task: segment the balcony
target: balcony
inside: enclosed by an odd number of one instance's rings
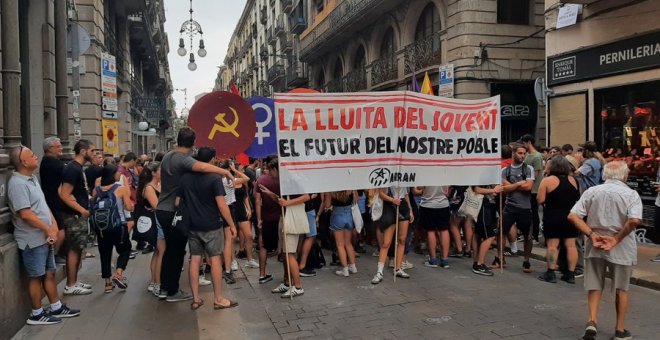
[[[291,64],[287,70],[287,86],[291,88],[304,87],[308,84],[309,80],[307,74],[307,70],[304,64],[297,62]]]
[[[301,34],[307,27],[307,23],[304,17],[300,16],[294,16],[289,18],[290,20],[290,33],[295,34]]]
[[[292,51],[293,53],[293,42],[287,37],[286,37],[281,40],[281,52],[284,54],[290,54]]]
[[[344,92],[354,92],[363,91],[367,89],[367,84],[366,69],[363,67],[350,72],[342,78],[344,85]]]
[[[271,45],[275,45],[277,38],[274,34],[273,27],[269,27],[271,28],[268,28],[266,34],[268,43]]]
[[[418,71],[435,65],[440,65],[441,61],[440,40],[439,34],[435,34],[415,42],[409,45],[404,48],[404,73],[409,74],[416,70]]]
[[[281,9],[283,13],[289,13],[293,8],[293,0],[281,0]]]
[[[393,9],[400,4],[410,1],[398,0],[336,0],[336,7],[327,7],[322,14],[328,13],[326,17],[319,22],[315,22],[311,28],[301,34],[300,51],[300,57],[302,61],[309,61],[317,58],[323,55],[333,48],[338,44],[341,44],[345,37],[355,33],[373,24],[375,20],[385,13]]]
[[[274,35],[276,36],[280,36],[286,34],[284,22],[284,18],[283,14],[280,14],[277,19],[274,26]]]
[[[345,92],[344,89],[344,83],[343,78],[339,78],[341,79],[335,79],[328,82],[325,87],[325,92],[332,93],[336,93]]]
[[[268,84],[273,85],[284,79],[285,74],[284,67],[284,62],[280,61],[278,62],[268,69]]]
[[[397,60],[393,55],[389,55],[381,58],[373,62],[371,66],[371,85],[374,86],[392,80],[397,79],[398,75],[398,65]]]

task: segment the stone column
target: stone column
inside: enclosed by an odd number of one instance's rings
[[[69,111],[68,107],[67,60],[66,62],[67,50],[66,42],[67,38],[67,23],[68,19],[66,5],[66,0],[55,0],[55,11],[54,15],[55,25],[55,57],[56,79],[56,99],[57,121],[57,135],[60,139],[66,155],[72,151],[69,142],[69,131],[68,127]]]
[[[2,65],[3,101],[4,145],[5,149],[19,145],[21,141],[20,88],[20,72],[19,52],[19,19],[18,0],[2,0],[1,27]]]

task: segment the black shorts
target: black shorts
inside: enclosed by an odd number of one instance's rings
[[[568,215],[571,211],[565,211],[563,212],[559,211],[545,210],[543,218],[543,235],[545,239],[556,239],[577,238],[579,234],[578,229],[572,225],[572,223],[568,221]]]
[[[514,224],[523,235],[530,235],[532,220],[532,214],[531,209],[517,209],[514,208],[510,209],[505,209],[503,215],[503,223],[504,233],[507,234],[511,229]]]
[[[478,222],[474,224],[474,231],[477,236],[482,240],[485,240],[492,237],[495,237],[497,233],[497,229],[496,226],[488,226],[483,223],[478,223]]]
[[[278,246],[279,238],[279,231],[278,233],[279,225],[279,220],[274,221],[262,221],[262,227],[260,232],[261,234],[263,247],[269,252],[276,251]]]
[[[420,207],[419,211],[420,215],[419,220],[419,225],[427,231],[443,231],[449,229],[450,221],[450,208],[432,208]]]
[[[244,202],[240,201],[242,202],[236,201],[238,202],[233,203],[234,209],[234,213],[233,211],[232,215],[235,221],[239,223],[248,221],[248,217],[246,208]]]

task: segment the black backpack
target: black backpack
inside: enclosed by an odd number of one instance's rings
[[[117,198],[115,194],[116,189],[121,185],[119,184],[114,184],[109,190],[104,191],[99,187],[96,188],[95,196],[90,203],[90,221],[92,225],[100,234],[103,238],[103,232],[109,230],[113,230],[122,226],[122,221],[117,202]]]
[[[524,161],[522,164],[522,180],[526,180],[527,178],[527,174],[528,168],[526,163]],[[511,175],[511,164],[509,164],[506,168],[505,172],[505,176],[507,180],[507,181],[511,181],[509,179]]]

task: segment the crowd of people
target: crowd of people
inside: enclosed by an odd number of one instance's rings
[[[193,154],[196,132],[185,126],[178,132],[176,149],[164,154],[136,156],[132,151],[117,159],[105,156],[86,139],[75,142],[73,159],[65,166],[60,139],[52,136],[43,140],[44,155],[40,167],[33,151],[23,145],[10,151],[10,159],[16,170],[9,183],[8,194],[17,240],[29,282],[32,311],[27,324],[52,324],[81,313],[60,301],[54,276],[56,257],[67,264],[64,295],[92,294],[92,286],[78,280],[78,271],[90,241],[97,244],[105,293],[130,285],[123,272],[137,252],[152,253],[149,282],[143,283],[147,291],[167,302],[189,301],[193,311],[205,305],[199,294],[199,285],[213,285],[213,309],[233,308],[239,304],[223,294],[222,283],[235,284],[240,259],[246,269],[258,269],[260,285],[274,280],[268,272],[268,258],[277,256],[284,266],[283,278],[271,291],[288,299],[304,294],[301,278],[315,276],[315,269],[326,264],[321,247],[330,249],[338,277],[347,277],[358,272],[357,253],[366,253],[365,245],[375,246],[378,260],[371,284],[382,283],[386,264],[397,278],[409,279],[413,264],[406,259],[410,251],[426,253],[425,267],[448,269],[453,257],[473,258],[473,273],[493,277],[493,268],[505,267],[507,256],[519,256],[518,241],[522,240],[523,272],[532,273],[530,260],[533,244],[543,241],[546,247],[547,269],[537,279],[556,284],[558,271],[562,272],[560,280],[573,284],[583,275],[588,292],[589,318],[583,339],[596,339],[599,300],[602,294],[606,269],[612,274],[617,296],[616,340],[632,338],[624,326],[629,281],[637,256],[634,230],[642,218],[642,204],[638,193],[627,187],[628,164],[620,161],[606,161],[593,142],[585,142],[575,152],[571,146],[536,149],[534,137],[529,134],[502,148],[501,185],[393,187],[284,196],[280,195],[278,158],[250,159],[247,165],[220,158],[212,147],[201,147]],[[190,294],[180,287],[180,275],[188,258]],[[51,302],[47,312],[41,304],[42,288]],[[287,223],[305,224],[292,233]],[[112,272],[113,251],[118,254]],[[495,253],[490,266],[488,256]]]

